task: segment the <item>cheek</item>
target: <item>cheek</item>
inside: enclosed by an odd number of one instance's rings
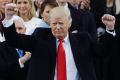
[[[47,17],[44,13],[44,16],[43,16],[46,21]]]
[[[26,12],[27,10],[27,12],[31,10],[30,9],[29,5],[25,5],[24,7]]]
[[[51,28],[53,33],[55,33],[56,28],[55,30],[55,28]]]
[[[29,11],[31,8],[31,6],[30,5],[26,5],[26,7]]]
[[[20,9],[20,7],[21,6],[17,5],[17,8]]]
[[[48,18],[49,20],[48,15],[46,12],[43,17],[44,17],[44,20],[48,22]]]
[[[64,33],[68,32],[69,28],[67,27],[63,29],[62,29]]]
[[[55,37],[56,35],[55,29],[53,29],[52,27],[52,33]]]
[[[45,18],[48,19],[48,13],[45,13]]]

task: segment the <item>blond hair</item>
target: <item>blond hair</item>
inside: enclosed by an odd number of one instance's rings
[[[31,8],[29,12],[28,13],[28,19],[31,19],[33,17],[37,17],[36,14],[34,4],[32,0],[28,0],[28,1],[31,6]],[[13,0],[13,4],[14,2],[16,5],[17,1],[18,0]],[[18,16],[20,16],[19,12],[18,11]]]
[[[115,14],[120,14],[120,0],[115,0],[115,4],[116,10]]]

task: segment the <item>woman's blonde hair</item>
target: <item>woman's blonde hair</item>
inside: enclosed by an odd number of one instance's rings
[[[115,4],[116,10],[115,14],[120,14],[120,0],[115,0]]]
[[[37,17],[36,14],[34,4],[32,0],[28,0],[28,1],[31,6],[31,8],[29,12],[28,13],[28,19],[31,19],[33,17]],[[17,1],[18,0],[13,0],[13,4],[14,2],[16,5]],[[20,16],[19,12],[18,11],[18,16]]]

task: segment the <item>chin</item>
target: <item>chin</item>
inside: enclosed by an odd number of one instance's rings
[[[61,39],[65,38],[61,35],[56,35],[56,38]]]

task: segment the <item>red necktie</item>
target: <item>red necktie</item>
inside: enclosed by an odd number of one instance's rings
[[[66,62],[65,51],[63,47],[63,43],[62,45],[63,41],[64,40],[59,40],[58,50],[57,57],[57,80],[67,80],[66,73]]]

